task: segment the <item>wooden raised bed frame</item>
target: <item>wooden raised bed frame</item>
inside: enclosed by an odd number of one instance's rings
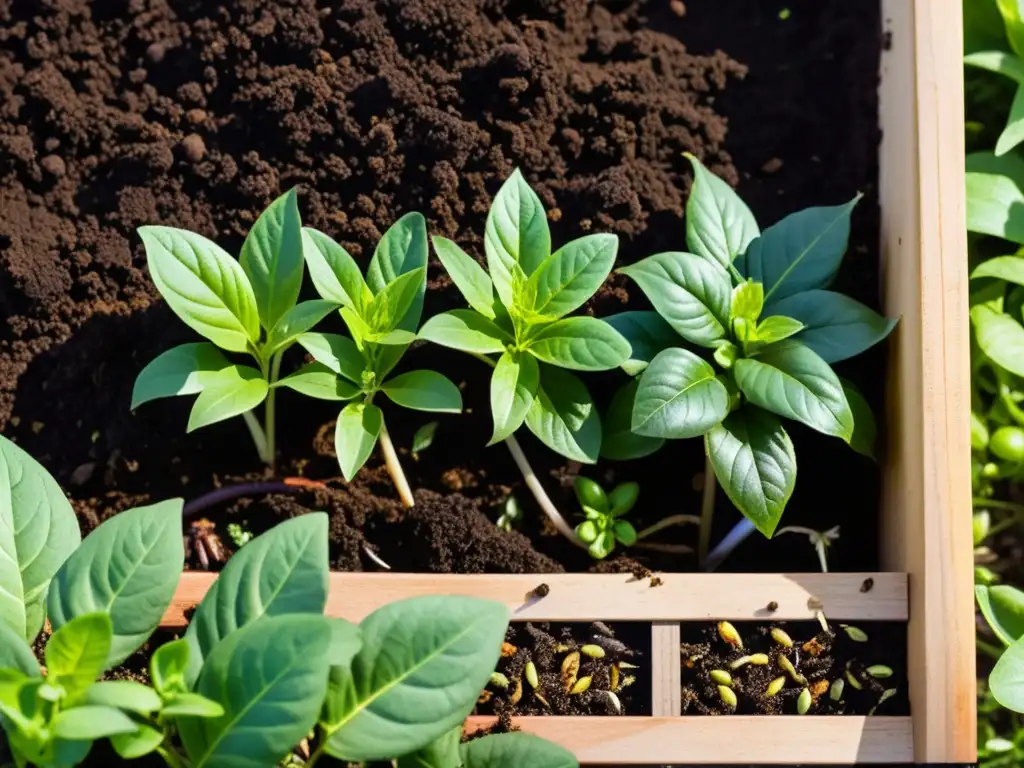
[[[963,135],[962,32],[960,0],[882,0],[883,24],[892,41],[882,55],[880,94],[880,167],[882,303],[886,314],[902,318],[892,338],[886,416],[883,422],[882,561],[886,574],[662,574],[664,585],[656,589],[623,575],[444,576],[407,574],[332,574],[327,614],[356,621],[386,602],[421,594],[461,594],[497,599],[509,605],[514,620],[591,621],[652,621],[652,717],[523,717],[516,725],[567,746],[584,764],[875,763],[970,763],[976,761],[973,569],[969,464],[969,372],[966,247],[963,189]],[[808,599],[818,597],[829,620],[908,620],[910,717],[798,716],[680,717],[679,621],[764,620],[769,601],[780,604],[772,619],[798,620],[814,618]],[[184,611],[198,603],[212,582],[212,574],[187,573],[184,577],[163,626],[184,627]],[[547,597],[524,604],[524,595],[543,581],[552,588]],[[487,726],[488,718],[471,718],[468,730]],[[875,588],[861,594],[861,583],[870,575]]]

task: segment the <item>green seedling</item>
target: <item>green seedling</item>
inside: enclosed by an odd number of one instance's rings
[[[357,625],[323,616],[329,584],[328,516],[317,512],[290,519],[249,542],[230,559],[197,608],[183,637],[160,646],[150,659],[151,687],[130,681],[96,681],[147,642],[169,606],[183,568],[184,548],[180,533],[181,501],[175,500],[120,513],[101,524],[80,544],[74,513],[50,476],[24,453],[0,437],[0,476],[22,478],[18,485],[0,486],[0,529],[17,531],[14,565],[0,562],[6,598],[0,605],[0,724],[15,765],[66,768],[83,763],[95,742],[106,738],[122,760],[158,756],[171,768],[290,765],[298,744],[307,744],[306,768],[326,758],[365,764],[397,760],[400,766],[566,768],[579,765],[564,749],[525,734],[494,735],[460,746],[461,725],[495,670],[510,617],[504,604],[472,598],[435,596],[410,599],[382,606]],[[30,645],[46,617],[55,629],[45,648],[45,675]],[[381,707],[387,718],[360,716]]]
[[[438,421],[431,421],[418,428],[414,435],[411,449],[411,453],[414,459],[418,460],[419,454],[430,448],[433,443],[436,432],[439,425]]]
[[[497,521],[496,525],[503,530],[510,531],[521,524],[523,517],[522,509],[515,497],[510,495],[505,501],[502,506],[502,512]]]
[[[335,441],[338,463],[346,480],[351,481],[379,442],[388,471],[405,507],[413,507],[413,496],[375,397],[382,394],[400,407],[439,413],[459,413],[463,405],[458,387],[443,375],[431,370],[417,370],[389,376],[416,337],[426,288],[427,238],[425,220],[419,213],[403,215],[384,235],[373,254],[365,280],[354,260],[341,246],[325,234],[309,228],[302,230],[305,258],[316,289],[325,300],[337,305],[352,338],[337,334],[305,332],[295,338],[315,360],[273,385],[292,389],[311,397],[333,401],[347,401],[336,422]]]
[[[181,345],[159,355],[142,370],[136,380],[132,397],[132,409],[155,399],[180,395],[197,395],[187,426],[187,432],[240,415],[244,416],[260,458],[273,468],[275,457],[275,389],[283,353],[336,307],[333,302],[320,300],[297,303],[303,278],[303,238],[295,188],[268,206],[250,230],[237,261],[217,245],[199,234],[165,226],[148,226],[138,229],[145,248],[151,278],[170,308],[187,325],[209,341]],[[233,363],[224,353],[247,355],[256,365]],[[265,402],[265,415],[262,425],[253,410]]]
[[[695,179],[686,212],[688,252],[660,253],[618,270],[639,284],[655,311],[622,313],[607,320],[629,340],[633,352],[624,369],[641,375],[616,402],[621,413],[609,413],[609,420],[630,421],[630,449],[643,455],[667,439],[704,438],[707,461],[705,488],[716,478],[737,508],[767,537],[773,534],[796,483],[796,460],[793,445],[779,417],[791,418],[827,435],[839,437],[859,452],[871,455],[875,426],[870,409],[855,388],[837,377],[830,364],[855,356],[887,337],[895,324],[864,305],[829,289],[847,248],[851,213],[859,197],[841,206],[803,209],[761,232],[750,210],[733,190],[691,156]],[[705,494],[699,553],[704,560],[708,547],[715,494]],[[681,341],[700,349],[701,354],[676,345]],[[610,445],[612,454],[629,454]]]
[[[616,235],[593,234],[574,240],[553,253],[544,206],[519,171],[515,171],[496,194],[486,221],[484,242],[487,271],[449,239],[433,237],[435,252],[470,307],[433,316],[420,331],[419,338],[469,353],[494,368],[490,388],[493,431],[489,445],[505,441],[546,514],[566,537],[579,543],[540,485],[514,437],[523,424],[547,447],[568,458],[585,463],[596,463],[601,449],[601,421],[585,384],[572,371],[606,371],[622,365],[630,356],[629,344],[620,333],[601,320],[586,316],[567,316],[579,308],[600,288],[614,264],[618,243]]]
[[[587,545],[588,551],[594,559],[603,559],[613,551],[617,542],[628,548],[637,542],[637,532],[629,522],[622,519],[635,505],[639,492],[639,485],[633,482],[623,483],[607,494],[599,484],[583,476],[577,476],[574,481],[574,490],[586,519],[575,528],[576,536]]]
[[[787,526],[777,530],[775,535],[790,533],[807,536],[818,557],[821,570],[824,574],[828,572],[827,551],[833,542],[839,539],[840,533],[840,526],[835,526],[824,531],[817,531],[813,529],[801,526]]]

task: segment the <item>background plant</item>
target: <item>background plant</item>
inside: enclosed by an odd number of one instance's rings
[[[431,370],[417,370],[389,376],[412,342],[421,317],[426,286],[427,238],[425,221],[419,213],[409,213],[389,228],[374,251],[365,280],[353,258],[337,242],[311,227],[302,230],[305,257],[316,289],[327,302],[337,306],[352,338],[337,334],[305,332],[295,338],[315,360],[275,384],[321,400],[350,401],[341,411],[336,422],[335,445],[342,474],[349,482],[364,464],[379,441],[389,473],[405,506],[413,507],[413,496],[384,421],[383,412],[372,400],[381,393],[401,407],[424,411],[458,413],[463,405],[459,388],[443,375]]]
[[[145,247],[151,277],[170,308],[185,324],[210,341],[180,345],[158,356],[141,371],[134,385],[131,409],[155,399],[181,395],[197,395],[187,426],[187,432],[242,414],[261,459],[273,468],[276,452],[275,421],[275,388],[283,354],[303,332],[308,331],[336,307],[332,302],[320,300],[297,303],[303,278],[303,238],[295,188],[273,202],[258,219],[245,239],[238,262],[211,241],[198,234],[166,226],[144,226],[138,230]],[[249,355],[256,366],[231,362],[224,352]],[[265,402],[265,415],[262,425],[253,410]]]
[[[614,265],[618,242],[613,234],[593,234],[571,241],[553,253],[546,213],[540,200],[517,169],[504,183],[492,202],[485,226],[484,241],[487,271],[449,239],[433,237],[436,254],[471,308],[451,311],[430,318],[418,335],[423,339],[471,354],[493,368],[490,388],[493,431],[489,446],[504,440],[543,510],[565,537],[579,543],[570,527],[546,495],[514,436],[523,424],[543,443],[564,457],[585,463],[596,463],[601,448],[601,420],[585,384],[570,371],[602,371],[617,368],[629,358],[629,345],[620,333],[601,320],[585,316],[567,316],[579,308],[601,287]]]

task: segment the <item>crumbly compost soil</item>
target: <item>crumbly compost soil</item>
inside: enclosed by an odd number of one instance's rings
[[[383,229],[408,210],[426,213],[431,231],[454,238],[478,256],[489,201],[511,169],[520,166],[548,206],[555,243],[596,230],[620,235],[620,264],[684,245],[683,208],[691,177],[682,152],[692,152],[739,189],[765,224],[807,205],[841,202],[863,191],[840,286],[868,304],[877,301],[877,70],[882,36],[877,4],[818,0],[781,3],[686,3],[661,0],[282,0],[0,0],[0,350],[0,428],[43,462],[72,494],[86,528],[115,509],[171,496],[195,497],[234,476],[251,478],[256,459],[240,419],[185,435],[189,402],[168,400],[128,411],[133,377],[161,350],[195,338],[155,296],[135,228],[160,223],[197,230],[235,252],[261,208],[286,189],[298,185],[304,222],[333,234],[364,264]],[[406,449],[427,415],[385,411],[414,487],[433,493],[431,513],[403,517],[377,459],[334,505],[337,566],[365,566],[357,551],[365,539],[424,569],[579,570],[592,564],[543,526],[504,447],[483,448],[490,433],[485,369],[459,353],[414,347],[403,366],[435,365],[463,386],[467,415],[441,418],[436,445],[414,461]],[[836,441],[793,427],[801,476],[784,521],[822,528],[843,525],[831,567],[865,569],[876,566],[877,468]],[[604,481],[639,480],[644,488],[632,519],[639,526],[700,504],[701,441],[682,441],[643,461],[586,469]],[[282,471],[337,480],[329,448],[333,406],[284,393],[279,408]],[[737,570],[814,569],[814,553],[801,537],[785,536],[770,544],[755,535],[727,565]],[[486,525],[510,490],[527,505],[526,540],[515,539],[480,557],[468,537],[492,541]],[[553,497],[569,514],[577,465],[563,461],[524,435],[525,448]],[[585,309],[604,315],[646,304],[622,276],[614,276]],[[880,406],[881,351],[839,367]],[[435,261],[429,273],[428,313],[462,304]],[[689,570],[692,559],[634,550],[632,555],[661,570]],[[613,372],[588,380],[602,407],[624,377]],[[231,505],[230,514],[306,503],[298,498]],[[738,519],[720,493],[716,537]],[[692,544],[693,530],[669,529],[660,541]]]

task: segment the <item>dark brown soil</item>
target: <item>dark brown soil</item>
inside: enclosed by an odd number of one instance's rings
[[[290,186],[300,185],[304,221],[331,233],[364,262],[383,229],[407,210],[424,211],[432,228],[479,254],[484,215],[494,192],[512,167],[521,167],[549,206],[556,243],[594,229],[619,233],[621,263],[684,245],[682,211],[691,177],[681,152],[692,151],[739,188],[764,223],[807,205],[840,202],[863,191],[841,287],[871,304],[877,297],[876,84],[881,34],[878,4],[815,0],[785,3],[791,14],[783,21],[774,2],[675,3],[659,0],[244,0],[0,0],[0,314],[0,428],[41,460],[71,492],[87,523],[132,503],[176,495],[194,497],[230,477],[251,477],[256,462],[240,420],[184,435],[188,402],[151,403],[132,415],[127,407],[134,375],[158,352],[193,337],[154,296],[135,227],[158,223],[195,229],[234,250],[265,203]],[[468,416],[443,418],[435,447],[407,465],[413,486],[433,491],[431,507],[403,521],[375,458],[350,491],[333,497],[336,566],[361,568],[363,538],[404,569],[519,570],[580,569],[591,564],[540,524],[512,463],[501,447],[483,450],[489,427],[485,372],[473,360],[433,349],[410,351],[407,365],[434,364],[464,385]],[[839,443],[794,427],[801,478],[784,521],[822,528],[842,524],[833,569],[875,567],[877,470]],[[670,511],[694,511],[700,499],[690,480],[702,469],[700,441],[685,441],[645,461],[588,469],[596,478],[640,481],[644,489],[633,519],[640,526]],[[284,394],[281,451],[285,470],[328,479],[338,474],[319,436],[331,433],[332,408]],[[814,569],[814,553],[799,537],[751,538],[726,567],[751,570]],[[577,471],[525,437],[526,448],[557,502],[572,510],[571,478]],[[487,527],[510,489],[527,505],[526,540],[497,543]],[[882,353],[874,352],[841,370],[880,404]],[[644,304],[615,276],[587,308],[603,315]],[[432,265],[428,312],[460,303],[436,264]],[[389,410],[389,426],[401,447],[428,418]],[[294,513],[302,497],[233,507],[235,514]],[[691,568],[686,558],[634,554],[663,571]],[[592,380],[593,392],[605,402],[623,377],[612,373]],[[715,536],[738,519],[722,497]],[[666,531],[664,542],[692,542],[693,530]],[[843,494],[834,494],[836,471],[843,477]]]

